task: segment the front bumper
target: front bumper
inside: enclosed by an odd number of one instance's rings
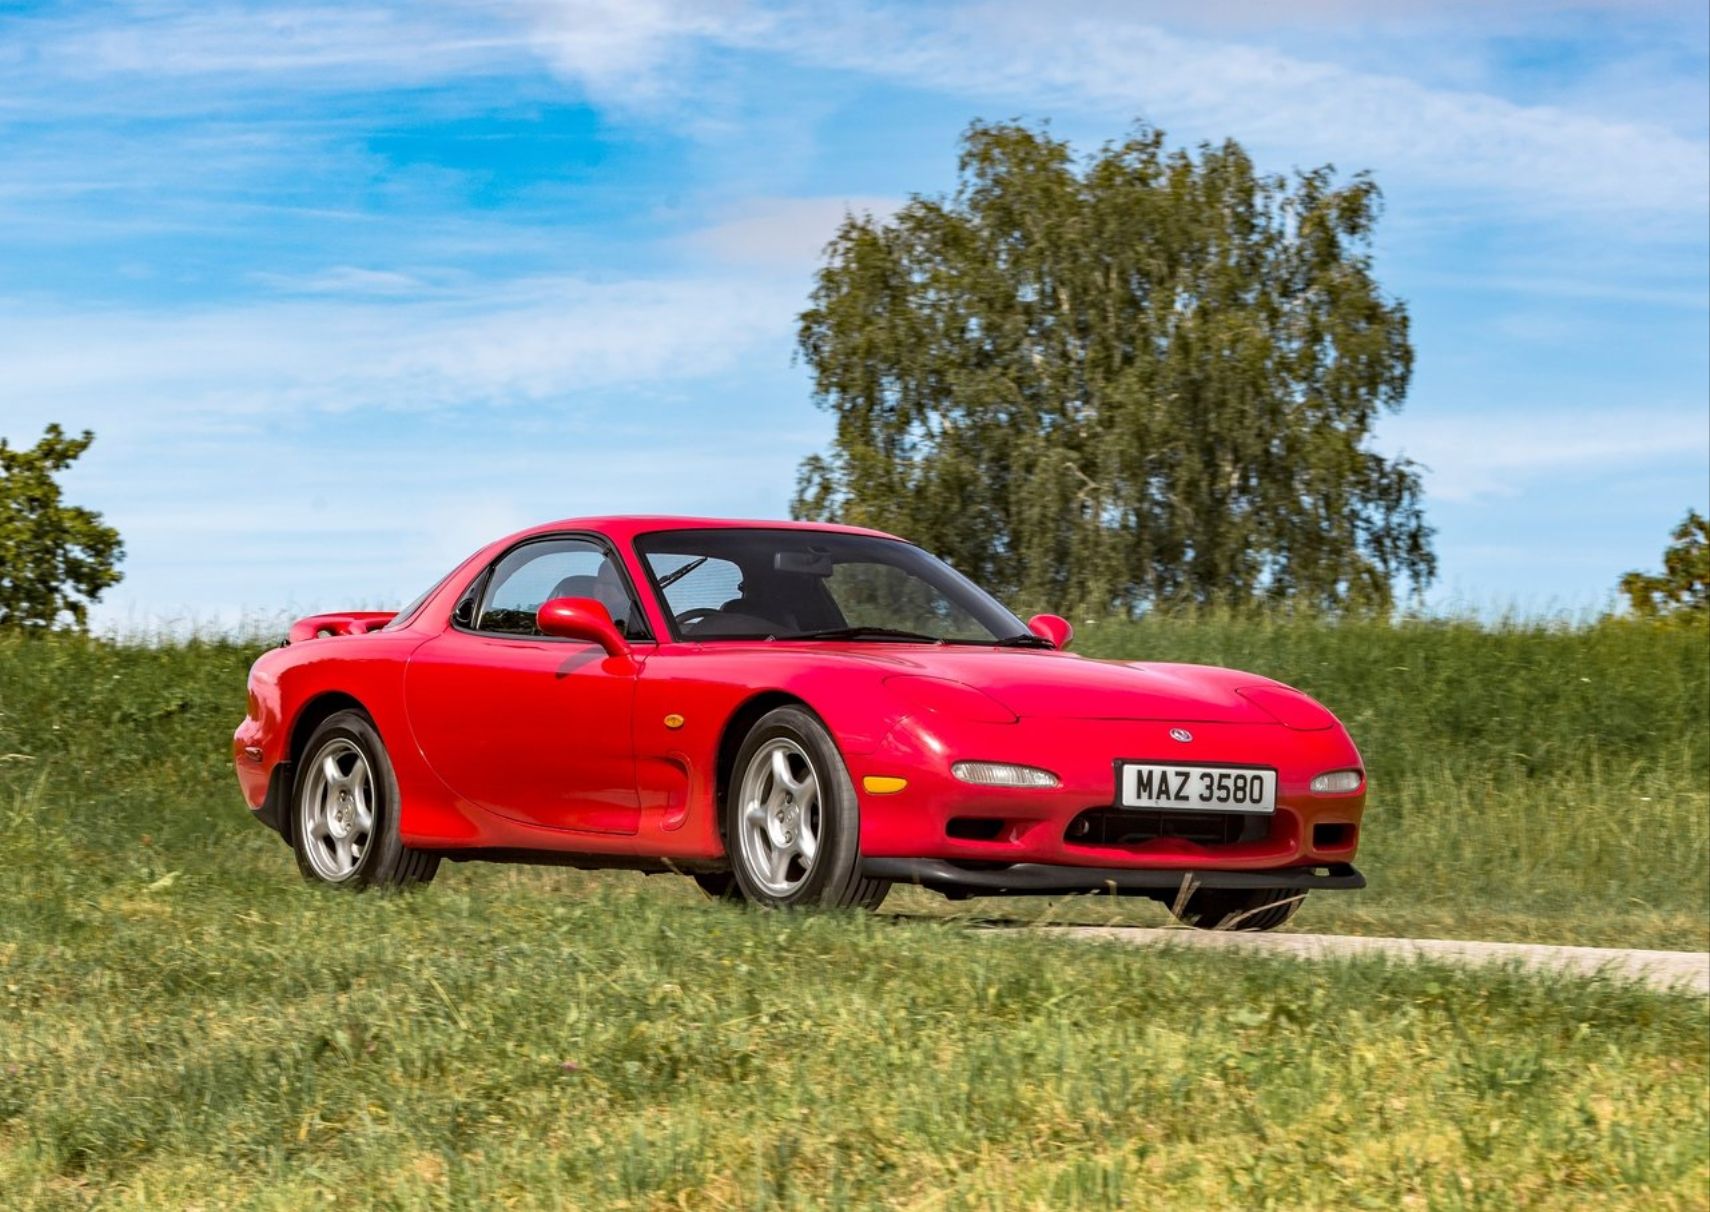
[[[1308,785],[1319,772],[1364,765],[1341,727],[1303,732],[1272,724],[1189,723],[1191,744],[1170,738],[1171,721],[1025,719],[1013,724],[974,724],[959,720],[905,721],[873,752],[850,759],[857,789],[865,776],[906,778],[905,788],[893,794],[865,793],[861,799],[861,853],[868,859],[940,862],[927,872],[939,882],[970,886],[965,874],[976,869],[1079,869],[1087,878],[1059,877],[1069,891],[1101,886],[1101,873],[1121,872],[1176,883],[1188,871],[1248,872],[1274,882],[1278,872],[1348,866],[1356,857],[1367,791],[1335,795],[1314,794]],[[1113,834],[1086,827],[1089,815],[1103,814],[1114,827],[1150,815],[1114,809],[1117,759],[1270,766],[1278,770],[1277,808],[1269,816],[1226,814],[1243,827],[1211,836],[1178,820],[1148,836],[1138,828]],[[1061,783],[1050,789],[976,786],[954,779],[950,767],[956,759],[1018,762],[1050,769]]]
[[[1165,899],[1196,887],[1227,889],[1301,889],[1354,890],[1366,887],[1366,878],[1349,863],[1258,871],[1104,868],[1023,863],[998,868],[972,867],[938,859],[868,858],[862,862],[862,877],[916,885],[952,897],[1087,894],[1134,895]]]

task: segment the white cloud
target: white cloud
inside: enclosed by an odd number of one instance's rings
[[[794,268],[814,264],[846,216],[870,214],[881,219],[890,216],[901,204],[900,198],[857,196],[845,198],[829,197],[755,198],[732,208],[723,220],[689,235],[689,246],[705,251],[719,259],[735,263]]]
[[[1594,209],[1678,214],[1700,225],[1710,188],[1710,158],[1703,144],[1666,129],[1545,106],[1519,104],[1487,93],[1432,88],[1399,76],[1357,71],[1255,45],[1186,37],[1103,8],[1091,15],[1015,2],[998,2],[914,16],[905,23],[890,16],[833,25],[804,20],[793,29],[794,51],[817,63],[846,66],[922,86],[992,100],[1033,97],[1037,103],[1151,117],[1177,133],[1232,134],[1264,149],[1282,149],[1298,163],[1329,159],[1348,169],[1370,167],[1435,187],[1449,185],[1477,193],[1501,191],[1531,210]]]
[[[1381,446],[1426,465],[1425,484],[1429,498],[1454,503],[1518,496],[1544,479],[1565,476],[1599,476],[1612,469],[1625,469],[1665,462],[1710,462],[1710,419],[1701,408],[1672,409],[1627,407],[1602,410],[1569,410],[1545,416],[1429,413],[1417,408],[1385,420],[1381,428]]]
[[[515,32],[481,19],[480,6],[456,7],[439,4],[284,5],[161,3],[39,22],[26,31],[40,35],[39,52],[49,65],[71,76],[206,77],[317,77],[327,82],[363,80],[368,86],[417,82],[488,67],[504,52],[520,49],[525,40]]]
[[[504,0],[500,3],[267,7],[178,4],[22,24],[9,31],[30,48],[0,92],[35,88],[0,104],[21,112],[57,79],[59,105],[205,105],[194,89],[157,87],[164,77],[260,93],[288,77],[295,88],[374,88],[513,71],[531,54],[603,106],[668,114],[682,129],[723,130],[707,118],[715,85],[732,51],[878,77],[982,103],[1121,121],[1139,115],[1158,121],[1180,138],[1236,136],[1274,159],[1303,164],[1325,160],[1473,198],[1500,195],[1528,211],[1593,211],[1683,217],[1699,227],[1710,196],[1710,163],[1699,113],[1678,114],[1681,91],[1652,120],[1611,118],[1590,94],[1561,105],[1528,104],[1477,88],[1426,84],[1405,67],[1365,70],[1334,61],[1336,43],[1322,42],[1324,58],[1241,40],[1273,28],[1278,8],[1250,0],[1225,8],[1169,0],[1142,8],[1096,0],[1042,6],[1029,0],[993,0],[949,6],[767,4],[749,0]],[[1617,10],[1614,0],[1532,0],[1497,17],[1468,0],[1446,14],[1425,4],[1385,5],[1373,0],[1296,0],[1283,11],[1290,22],[1354,23],[1382,40],[1386,24],[1427,18],[1453,26],[1456,12],[1470,39],[1527,16]],[[1674,11],[1647,0],[1640,12],[1654,18]]]
[[[666,99],[694,101],[700,73],[690,71],[696,42],[751,43],[763,39],[770,22],[768,14],[743,0],[516,0],[506,8],[522,20],[529,33],[530,44],[558,73],[578,81],[595,100],[624,107],[645,106]]]
[[[23,409],[82,425],[85,419],[153,427],[171,415],[191,414],[206,424],[241,423],[257,415],[378,407],[417,410],[549,400],[573,403],[579,391],[687,379],[726,370],[761,346],[783,347],[796,293],[736,277],[599,282],[559,277],[474,286],[385,302],[319,298],[169,310],[78,309],[53,311],[0,303],[0,363],[7,367],[6,395]]]
[[[417,294],[428,288],[428,283],[416,275],[394,271],[376,270],[353,266],[337,266],[316,273],[301,275],[262,273],[253,276],[256,282],[284,293],[321,295],[394,296]]]

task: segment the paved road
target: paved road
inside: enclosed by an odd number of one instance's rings
[[[1605,972],[1661,988],[1710,995],[1710,953],[1661,951],[1509,943],[1273,933],[1222,933],[1187,930],[1124,927],[1052,926],[1044,929],[1080,938],[1115,941],[1135,945],[1171,945],[1233,948],[1301,957],[1344,956],[1380,953],[1400,958],[1425,958],[1469,964],[1518,962],[1522,967],[1585,973]]]

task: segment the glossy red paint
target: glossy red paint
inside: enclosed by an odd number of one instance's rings
[[[818,714],[835,737],[857,789],[865,776],[906,778],[903,791],[860,797],[863,856],[1100,868],[1254,871],[1348,862],[1355,852],[1366,792],[1315,796],[1308,785],[1319,773],[1364,766],[1353,741],[1329,712],[1303,694],[1256,675],[1211,667],[1097,661],[1060,650],[1070,631],[1063,619],[1028,624],[1059,650],[838,641],[676,641],[633,546],[636,536],[657,530],[750,527],[876,532],[814,524],[610,516],[554,522],[496,541],[470,556],[405,619],[370,613],[318,615],[293,626],[290,644],[262,655],[250,673],[249,711],[233,739],[234,760],[246,801],[277,827],[290,758],[319,717],[354,702],[371,716],[392,760],[402,795],[399,828],[407,845],[473,857],[500,850],[716,867],[724,856],[717,811],[721,752],[728,758],[748,720],[771,705],[794,699]],[[1261,837],[1210,845],[1172,837],[1123,845],[1080,844],[1067,834],[1078,814],[1112,804],[1118,759],[1273,765],[1280,774],[1276,814]],[[638,595],[652,640],[624,640],[596,600],[559,598],[540,608],[541,637],[500,636],[463,629],[452,618],[453,605],[489,564],[526,538],[561,533],[606,539]],[[950,767],[967,759],[1014,762],[1051,770],[1061,782],[1051,790],[981,787],[958,781]],[[973,836],[957,836],[952,820],[983,821]]]
[[[1050,614],[1038,614],[1029,619],[1027,625],[1032,633],[1050,642],[1054,648],[1061,650],[1069,648],[1073,637],[1073,628],[1069,621],[1059,616]]]
[[[555,598],[544,602],[538,610],[537,627],[544,636],[562,639],[582,640],[598,644],[609,657],[627,657],[631,654],[629,645],[618,630],[605,606],[597,600],[582,598]]]

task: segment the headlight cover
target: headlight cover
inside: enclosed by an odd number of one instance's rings
[[[1326,708],[1302,692],[1280,685],[1239,686],[1235,692],[1252,703],[1285,727],[1298,731],[1320,731],[1333,727],[1337,722],[1333,714]]]
[[[952,774],[961,781],[982,786],[1049,789],[1060,786],[1059,776],[1047,770],[1014,764],[978,761],[963,761],[952,764]]]
[[[1363,771],[1356,769],[1344,769],[1320,774],[1311,781],[1310,789],[1313,794],[1349,794],[1359,790],[1364,781]]]
[[[884,684],[909,710],[910,714],[930,714],[983,723],[1013,724],[1019,718],[1006,706],[977,688],[955,680],[924,675],[898,675],[886,678]]]

